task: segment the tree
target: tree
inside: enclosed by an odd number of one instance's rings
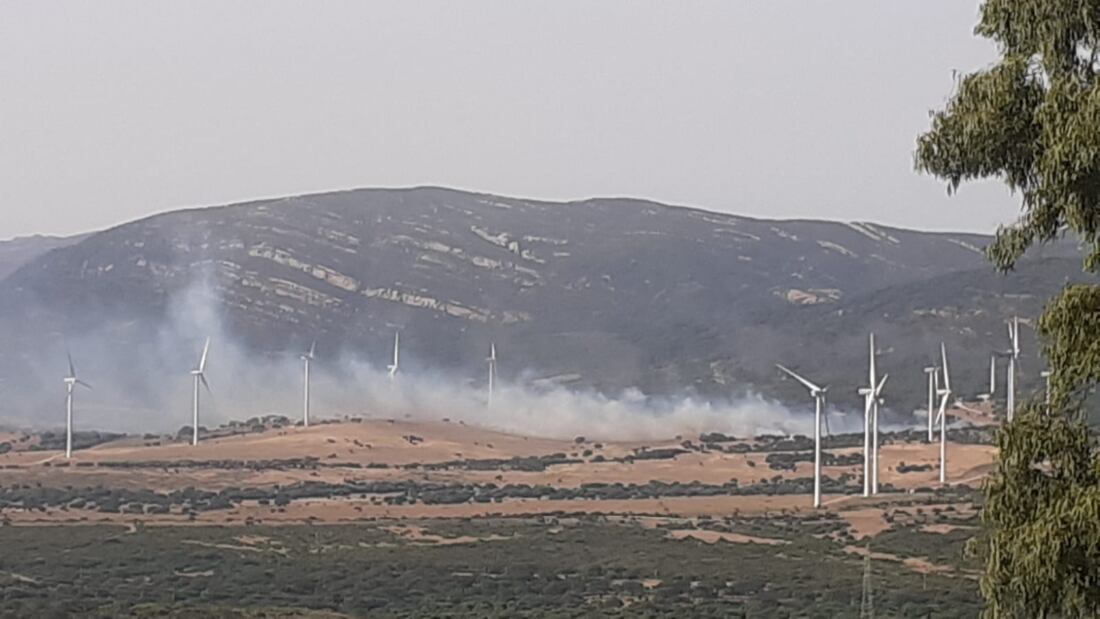
[[[1067,232],[1081,239],[1084,249],[1083,270],[1096,273],[1100,266],[1100,0],[986,0],[975,33],[998,43],[1001,59],[995,66],[963,77],[945,109],[932,114],[931,129],[917,140],[916,168],[944,179],[951,193],[967,180],[999,177],[1021,198],[1021,217],[1012,225],[1000,228],[987,253],[998,269],[1009,271],[1030,246],[1051,242]],[[980,587],[987,602],[986,617],[1095,616],[1100,613],[1100,463],[1084,418],[1087,394],[1100,380],[1100,286],[1070,285],[1049,302],[1037,325],[1051,369],[1051,409],[1033,402],[999,432],[997,471],[987,484],[982,533],[970,545],[987,563]]]

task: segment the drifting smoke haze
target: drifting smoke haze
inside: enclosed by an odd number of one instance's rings
[[[0,412],[0,421],[40,428],[63,427],[65,349],[72,350],[79,377],[93,385],[94,390],[77,390],[74,429],[137,432],[174,432],[191,423],[192,370],[197,363],[206,336],[212,341],[206,373],[213,393],[202,392],[200,426],[213,427],[228,421],[275,413],[299,420],[302,412],[302,355],[311,343],[301,341],[299,349],[257,354],[249,352],[224,325],[223,306],[210,276],[202,276],[170,299],[163,322],[146,342],[136,342],[119,335],[132,325],[115,325],[89,334],[60,336],[57,347],[29,357],[32,377],[16,386],[8,382]],[[390,349],[370,351],[369,357],[345,353],[330,357],[322,345],[312,366],[311,415],[314,420],[349,417],[437,420],[444,418],[508,432],[567,439],[580,435],[605,439],[652,439],[712,432],[739,435],[812,433],[812,412],[808,409],[794,411],[778,403],[751,394],[721,402],[692,395],[650,397],[634,388],[613,396],[590,390],[580,391],[540,379],[531,372],[514,372],[512,380],[498,378],[492,407],[487,406],[486,368],[466,376],[438,370],[402,349],[401,371],[392,383],[385,369],[392,353]],[[829,411],[832,432],[855,431],[859,425],[858,415]],[[508,350],[499,350],[501,366],[509,365]],[[403,341],[417,336],[404,332]]]

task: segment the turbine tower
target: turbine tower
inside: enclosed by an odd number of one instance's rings
[[[794,378],[808,389],[815,402],[814,443],[814,482],[813,507],[818,509],[821,505],[821,435],[823,407],[828,386],[820,387],[785,367],[777,364],[777,368]]]
[[[486,361],[488,365],[488,407],[491,408],[493,403],[494,389],[495,383],[497,358],[496,354],[495,343],[490,343],[490,354]]]
[[[210,338],[208,337],[205,342],[201,356],[197,366],[190,373],[193,379],[193,420],[192,427],[193,431],[192,442],[192,446],[197,445],[199,434],[199,415],[200,393],[200,383],[204,386],[209,394],[210,389],[205,377],[205,367],[210,345]]]
[[[395,332],[393,351],[393,363],[387,366],[389,378],[391,385],[394,383],[396,375],[399,369],[399,332]]]
[[[68,357],[69,374],[64,379],[67,393],[66,400],[66,459],[71,458],[72,450],[72,426],[74,391],[77,384],[91,390],[91,386],[77,377],[74,364],[70,353]]]
[[[1015,410],[1016,370],[1017,362],[1020,354],[1019,335],[1019,321],[1018,317],[1014,317],[1008,324],[1008,332],[1010,343],[1010,348],[1005,355],[1008,359],[1006,386],[1006,403],[1007,419],[1010,423],[1014,418]]]
[[[941,484],[946,483],[946,407],[952,392],[951,390],[948,365],[945,344],[941,342],[941,349],[943,376],[943,386],[936,392],[941,396],[938,417],[940,424],[940,465],[939,478]]]
[[[884,403],[882,396],[882,390],[889,374],[884,374],[875,389],[873,396],[872,427],[872,444],[873,450],[872,473],[871,479],[872,483],[872,494],[878,494],[879,488],[878,474],[879,464],[879,439],[878,420],[880,408]]]
[[[935,412],[935,396],[938,380],[938,372],[939,368],[933,365],[924,368],[924,372],[927,376],[928,391],[927,408],[927,440],[930,445],[933,440],[933,420]]]
[[[303,360],[304,370],[304,379],[303,386],[304,390],[303,399],[303,427],[309,427],[310,397],[310,375],[311,363],[315,358],[316,339],[314,340],[308,352],[299,357]]]
[[[864,439],[864,496],[869,496],[873,493],[877,493],[878,436],[877,419],[882,389],[889,375],[884,375],[880,382],[876,376],[874,334],[871,332],[869,340],[869,381],[868,386],[858,390],[858,394],[865,396]]]

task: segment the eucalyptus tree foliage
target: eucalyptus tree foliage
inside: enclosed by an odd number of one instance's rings
[[[1084,270],[1100,273],[1100,0],[986,0],[975,33],[998,43],[1001,59],[996,65],[963,77],[945,109],[932,114],[932,128],[917,140],[916,168],[944,179],[952,193],[966,180],[1000,178],[1021,198],[1021,217],[1012,225],[1000,228],[987,254],[999,269],[1009,270],[1030,246],[1049,242],[1068,232],[1082,241]],[[1085,395],[1100,381],[1100,287],[1089,285],[1068,286],[1048,304],[1037,325],[1051,369],[1051,409],[1031,402],[999,433],[997,471],[987,484],[982,531],[970,548],[987,562],[981,585],[989,617],[1090,617],[1100,615],[1100,462],[1082,415]]]
[[[917,168],[945,179],[953,192],[963,181],[982,178],[1000,178],[1022,197],[1023,215],[1017,224],[1000,229],[990,254],[999,267],[1009,269],[1031,244],[1053,240],[1066,226],[1079,234],[1087,244],[1086,269],[1096,270],[1100,265],[1100,92],[1097,88],[1097,72],[1100,67],[1100,2],[1093,0],[987,0],[976,33],[999,43],[1002,60],[991,68],[965,76],[945,109],[932,115],[932,129],[918,139]]]

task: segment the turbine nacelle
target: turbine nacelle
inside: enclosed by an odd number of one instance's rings
[[[884,374],[877,384],[874,388],[868,387],[862,387],[857,390],[858,395],[864,396],[865,398],[870,397],[881,403],[882,401],[881,394],[884,386],[890,374]]]
[[[301,354],[299,358],[304,361],[311,361],[315,359],[316,340],[314,340],[308,352]]]
[[[789,369],[776,363],[776,367],[786,374],[792,377],[808,389],[813,398],[823,397],[828,390],[828,385],[822,387],[815,384],[806,379]]]
[[[92,389],[91,385],[79,379],[77,376],[74,364],[72,360],[71,354],[68,354],[68,362],[69,374],[63,378],[63,381],[71,391],[77,384],[88,389]]]

